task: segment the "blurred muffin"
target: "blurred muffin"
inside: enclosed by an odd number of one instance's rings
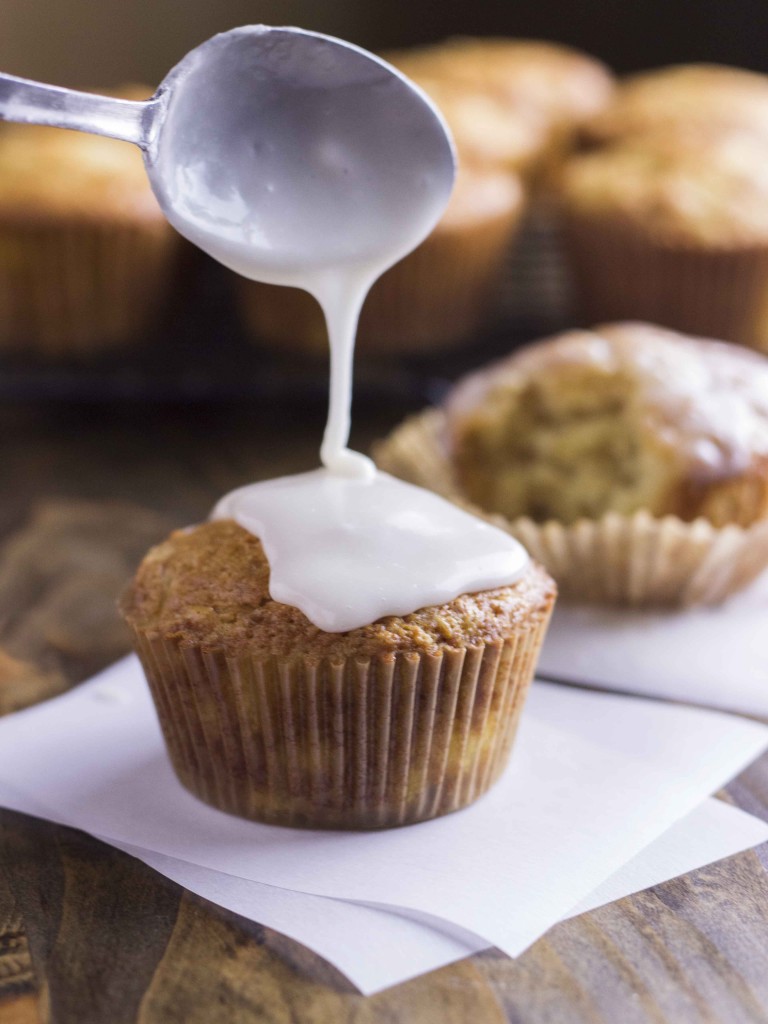
[[[768,137],[735,129],[721,132],[715,137],[655,138],[652,145],[642,138],[576,157],[567,162],[559,182],[566,244],[584,316],[589,319],[633,318],[648,320],[688,332],[716,336],[768,351]]]
[[[362,310],[357,339],[358,352],[383,354],[412,353],[448,348],[468,339],[490,319],[496,307],[492,297],[503,270],[507,252],[524,210],[523,186],[514,175],[490,169],[460,167],[453,194],[444,215],[430,236],[415,250],[387,272],[374,284]],[[242,280],[236,282],[245,323],[257,341],[281,351],[301,350],[323,355],[327,350],[327,336],[322,314],[315,300],[304,291]]]
[[[153,324],[169,291],[181,241],[163,216],[149,186],[139,150],[128,143],[82,133],[35,126],[8,125],[0,136],[0,350],[21,352],[43,359],[96,354],[137,339]],[[147,96],[150,91],[137,86],[112,93],[131,100]]]
[[[469,38],[460,37],[421,49],[391,52],[385,58],[417,81],[423,76],[459,83],[468,89],[479,89],[502,99],[508,108],[509,116],[538,127],[542,142],[538,158],[539,167],[549,164],[560,155],[579,126],[605,108],[612,96],[614,85],[613,76],[601,62],[585,54],[562,45],[543,41],[497,38]]]
[[[444,76],[424,74],[416,72],[408,76],[422,88],[441,110],[453,136],[460,166],[470,165],[481,168],[494,168],[524,174],[538,161],[546,143],[545,127],[541,118],[522,114],[517,116],[503,96],[483,88]]]
[[[494,782],[505,765],[555,597],[553,581],[533,562],[517,584],[473,595],[340,634],[321,632],[298,609],[275,602],[269,595],[269,566],[260,541],[232,521],[222,520],[177,533],[149,552],[121,603],[154,697],[172,763],[182,783],[200,798],[229,813],[282,825],[327,828],[381,828],[424,820],[459,809],[476,799]]]
[[[503,309],[507,317],[554,326],[567,322],[571,304],[569,271],[565,261],[559,223],[551,204],[551,184],[565,155],[570,151],[581,125],[606,107],[613,95],[614,78],[604,65],[590,56],[554,43],[498,38],[458,38],[420,49],[398,51],[386,55],[397,67],[420,83],[440,105],[441,97],[430,83],[448,83],[471,94],[487,95],[499,103],[509,124],[517,126],[529,148],[518,167],[531,191],[519,239],[510,254]],[[462,151],[461,131],[457,131],[459,159],[473,159]],[[491,131],[489,122],[478,131]]]
[[[768,359],[720,342],[685,337],[650,325],[625,323],[566,333],[526,348],[459,383],[442,409],[405,425],[376,452],[381,467],[497,516],[547,566],[565,595],[582,599],[640,604],[714,602],[746,584],[768,565]]]
[[[667,67],[631,76],[620,84],[611,103],[582,127],[582,138],[588,145],[601,145],[660,134],[697,132],[717,133],[723,129],[740,128],[768,135],[768,76],[734,67],[712,64],[692,64]]]

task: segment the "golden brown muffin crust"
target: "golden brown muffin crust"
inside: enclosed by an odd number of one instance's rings
[[[487,167],[482,169],[477,167],[459,166],[453,191],[447,206],[433,233],[439,238],[457,232],[465,232],[475,229],[482,230],[483,224],[491,224],[500,219],[506,220],[522,213],[524,202],[524,191],[519,178],[512,174]],[[424,244],[430,244],[428,238]]]
[[[555,584],[541,567],[532,564],[524,577],[514,585],[459,597],[445,605],[420,610],[403,617],[386,617],[373,624],[345,633],[327,633],[314,626],[299,609],[274,601],[269,594],[269,567],[260,540],[231,520],[223,520],[176,532],[148,553],[120,603],[127,622],[137,631],[177,642],[234,652],[249,648],[262,655],[337,657],[368,657],[411,652],[421,654],[491,642],[508,636],[510,631],[548,614],[555,596]]]
[[[459,164],[502,169],[514,172],[525,172],[538,157],[546,141],[545,127],[539,118],[521,116],[500,96],[466,82],[456,81],[448,76],[421,73],[417,70],[409,75],[421,87],[440,109],[452,133],[458,154]]]
[[[768,138],[737,129],[691,136],[634,140],[569,159],[560,175],[559,192],[567,216],[628,225],[652,241],[665,244],[697,246],[715,250],[764,245],[768,242]]]
[[[458,37],[425,48],[389,53],[386,58],[408,74],[441,76],[494,91],[519,107],[520,111],[543,118],[548,128],[579,121],[604,108],[613,93],[613,77],[606,67],[595,58],[566,46],[540,40]]]
[[[664,131],[668,134],[698,128],[711,133],[725,127],[740,127],[768,134],[768,76],[738,68],[714,64],[691,64],[665,67],[631,76],[621,83],[611,103],[584,126],[582,135],[588,144],[603,144]]]

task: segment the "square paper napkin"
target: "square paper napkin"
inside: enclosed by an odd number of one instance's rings
[[[552,678],[734,711],[768,719],[768,574],[764,574],[753,586],[720,606],[667,611],[592,607],[557,603],[539,662],[539,672]]]
[[[406,828],[375,833],[316,832],[284,829],[240,820],[202,804],[179,785],[167,760],[152,704],[137,660],[129,658],[67,695],[0,721],[0,780],[56,812],[56,819],[116,843],[242,879],[303,893],[404,910],[410,916],[444,920],[488,944],[516,956],[620,868],[692,810],[768,746],[768,730],[762,725],[716,713],[535,683],[509,769],[492,791],[474,806],[454,815]]]
[[[487,947],[487,942],[443,920],[409,917],[407,911],[399,912],[299,893],[235,877],[124,843],[118,847],[182,886],[216,904],[280,932],[315,951],[348,978],[364,994],[370,994],[459,960]],[[768,824],[726,804],[710,798],[615,873],[567,915],[574,916],[768,840]],[[0,783],[0,806],[56,820],[57,816]]]

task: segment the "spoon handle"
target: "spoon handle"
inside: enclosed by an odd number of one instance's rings
[[[134,143],[144,148],[149,144],[150,131],[157,102],[156,98],[146,101],[131,101],[54,86],[0,73],[0,120],[54,126],[103,135]]]

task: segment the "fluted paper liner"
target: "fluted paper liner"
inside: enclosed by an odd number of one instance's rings
[[[747,528],[734,525],[716,527],[703,518],[689,523],[674,516],[656,517],[642,510],[630,516],[610,513],[597,520],[581,520],[569,525],[553,521],[541,524],[524,517],[510,521],[499,515],[489,515],[461,498],[444,445],[445,423],[443,412],[433,409],[408,419],[373,450],[378,467],[412,483],[429,488],[509,532],[525,546],[533,558],[542,563],[556,580],[561,596],[586,602],[641,606],[681,606],[719,603],[754,580],[768,565],[768,521],[762,520]]]
[[[714,245],[707,247],[659,237],[621,217],[590,217],[574,211],[565,211],[564,235],[583,317],[590,322],[636,319],[659,324],[690,334],[725,339],[768,352],[768,245]]]
[[[139,340],[157,316],[164,300],[168,297],[177,263],[179,239],[164,221],[150,223],[53,222],[6,224],[0,227],[0,350],[22,351],[44,358],[68,358],[107,351],[128,341]]]
[[[199,798],[227,812],[279,825],[345,829],[371,829],[409,824],[461,809],[485,792],[505,767],[552,607],[536,609],[527,623],[503,640],[430,654],[390,653],[364,659],[259,656],[258,652],[228,654],[137,632],[134,641],[151,689],[171,760],[180,781]]]

